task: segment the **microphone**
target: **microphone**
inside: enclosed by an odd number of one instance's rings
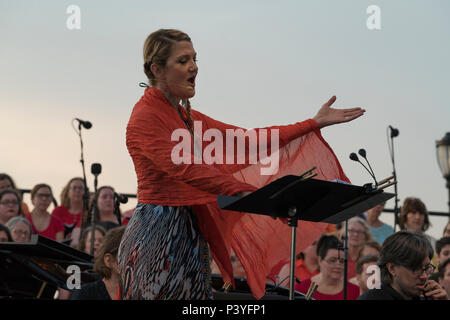
[[[369,170],[365,165],[361,162],[356,154],[357,153],[351,153],[349,157],[352,161],[354,161],[358,162],[366,169],[369,174],[374,180],[376,185],[377,185],[377,182],[374,175]],[[362,153],[364,154],[364,150]]]
[[[395,128],[393,128],[393,127],[389,125],[389,127],[391,130],[391,138],[396,137],[399,135],[399,130]]]
[[[114,193],[114,195],[119,202],[123,204],[124,204],[128,202],[128,198],[127,196],[122,194]]]
[[[80,126],[82,126],[86,129],[90,129],[92,126],[91,122],[82,120],[78,118],[76,118],[74,119],[78,121]]]
[[[100,163],[93,163],[91,166],[91,173],[97,176],[98,175],[101,173],[102,169],[102,167]]]
[[[377,181],[373,170],[366,156],[366,150],[364,149],[359,149],[358,153],[365,159],[372,173],[372,175],[375,181],[375,187],[379,186]]]

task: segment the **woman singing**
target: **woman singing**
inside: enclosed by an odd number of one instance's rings
[[[261,144],[261,133],[266,133],[267,150],[271,150],[277,136],[277,150],[270,155],[278,155],[278,168],[270,175],[260,174],[263,164],[259,156],[257,163],[250,163],[246,156],[244,162],[236,161],[240,156],[239,150],[230,157],[234,162],[217,160],[212,163],[201,157],[210,145],[203,145],[202,138],[206,131],[225,137],[229,130],[244,130],[237,127],[217,121],[191,108],[189,99],[195,95],[195,84],[198,71],[196,60],[196,52],[188,35],[178,30],[162,29],[149,35],[144,44],[144,71],[151,84],[134,108],[127,127],[126,144],[135,166],[138,184],[138,204],[123,236],[118,258],[121,280],[121,295],[123,299],[212,299],[212,293],[209,278],[209,254],[211,253],[220,270],[225,283],[233,283],[233,273],[230,255],[232,249],[245,269],[248,283],[254,296],[259,298],[264,294],[266,278],[289,258],[289,227],[282,221],[259,215],[221,211],[217,204],[217,195],[236,195],[243,196],[287,174],[298,174],[316,165],[319,169],[318,178],[325,180],[339,179],[348,180],[332,150],[320,135],[320,128],[338,123],[351,121],[363,115],[365,110],[356,108],[338,110],[329,107],[336,101],[334,96],[324,104],[314,118],[288,125],[253,130]],[[326,224],[302,222],[298,227],[303,236],[296,242],[299,253],[319,237]],[[183,149],[183,161],[179,162],[180,144],[173,136],[177,129],[183,129],[190,138],[191,153]],[[214,152],[215,156],[228,154],[225,140],[221,148],[217,147]],[[252,148],[247,145],[244,150],[247,156]]]

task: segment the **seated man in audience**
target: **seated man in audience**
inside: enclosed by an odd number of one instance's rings
[[[365,292],[369,290],[368,286],[369,280],[374,286],[378,284],[372,278],[378,274],[374,270],[368,269],[371,266],[376,266],[378,269],[377,264],[378,256],[374,255],[366,255],[359,258],[356,264],[356,273],[357,273],[356,277],[357,283],[360,289],[360,295],[364,294]]]
[[[444,288],[446,291],[448,296],[450,297],[450,258],[449,258],[439,265],[439,271],[437,274],[438,279],[440,286]]]
[[[448,300],[447,292],[436,282],[427,278],[433,274],[434,267],[431,263],[434,251],[428,239],[422,234],[404,231],[400,231],[388,237],[384,242],[381,249],[378,265],[380,269],[381,281],[381,289],[370,289],[358,298],[362,300],[417,300],[421,299]]]
[[[436,250],[439,264],[441,264],[450,257],[450,237],[443,237],[436,242]]]

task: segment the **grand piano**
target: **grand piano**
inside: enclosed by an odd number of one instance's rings
[[[72,269],[79,270],[81,284],[97,280],[97,276],[92,272],[93,266],[93,257],[90,255],[66,245],[39,235],[32,235],[30,243],[10,242],[0,242],[0,299],[53,299],[58,288],[69,290],[71,289],[67,286],[68,279],[73,273]]]

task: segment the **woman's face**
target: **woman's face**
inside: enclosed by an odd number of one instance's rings
[[[344,254],[342,250],[333,249],[329,249],[326,254],[323,260],[320,256],[318,259],[321,272],[323,276],[338,280],[343,278],[344,272]]]
[[[11,189],[12,187],[12,185],[10,181],[8,180],[10,179],[4,179],[0,180],[0,190],[7,189]]]
[[[52,201],[52,195],[51,190],[47,187],[43,187],[39,189],[38,189],[32,200],[32,202],[36,209],[44,211],[46,211],[50,205]]]
[[[25,223],[23,222],[19,222],[14,225],[14,226],[11,231],[11,236],[14,242],[29,242],[30,240],[31,235],[29,226]]]
[[[99,196],[97,202],[98,208],[100,212],[113,212],[114,210],[114,191],[109,188],[105,188],[100,191]]]
[[[85,190],[83,181],[82,181],[78,179],[71,182],[69,188],[68,196],[71,202],[78,202],[82,201],[84,192]]]
[[[425,218],[424,214],[423,214],[418,211],[414,211],[416,212],[408,212],[406,216],[406,225],[408,230],[416,230],[421,229],[424,224]]]
[[[17,198],[15,194],[11,193],[6,193],[8,194],[4,194],[0,200],[0,222],[4,224],[5,224],[12,218],[19,215],[19,207],[20,203]]]
[[[100,231],[96,230],[95,229],[94,248],[94,257],[103,241],[103,235]],[[91,254],[91,238],[92,232],[89,232],[87,235],[85,242],[85,252],[89,254]]]
[[[154,71],[152,70],[156,77],[157,81],[157,85],[165,91],[171,96],[181,99],[192,98],[195,94],[195,79],[198,72],[198,68],[196,62],[196,53],[191,42],[187,41],[179,41],[174,44],[171,49],[171,54],[167,60],[165,67],[154,66],[160,71]]]
[[[349,224],[348,229],[348,237],[349,245],[352,246],[356,246],[361,245],[365,240],[366,242],[366,231],[364,227],[361,223],[357,222],[353,222]]]

